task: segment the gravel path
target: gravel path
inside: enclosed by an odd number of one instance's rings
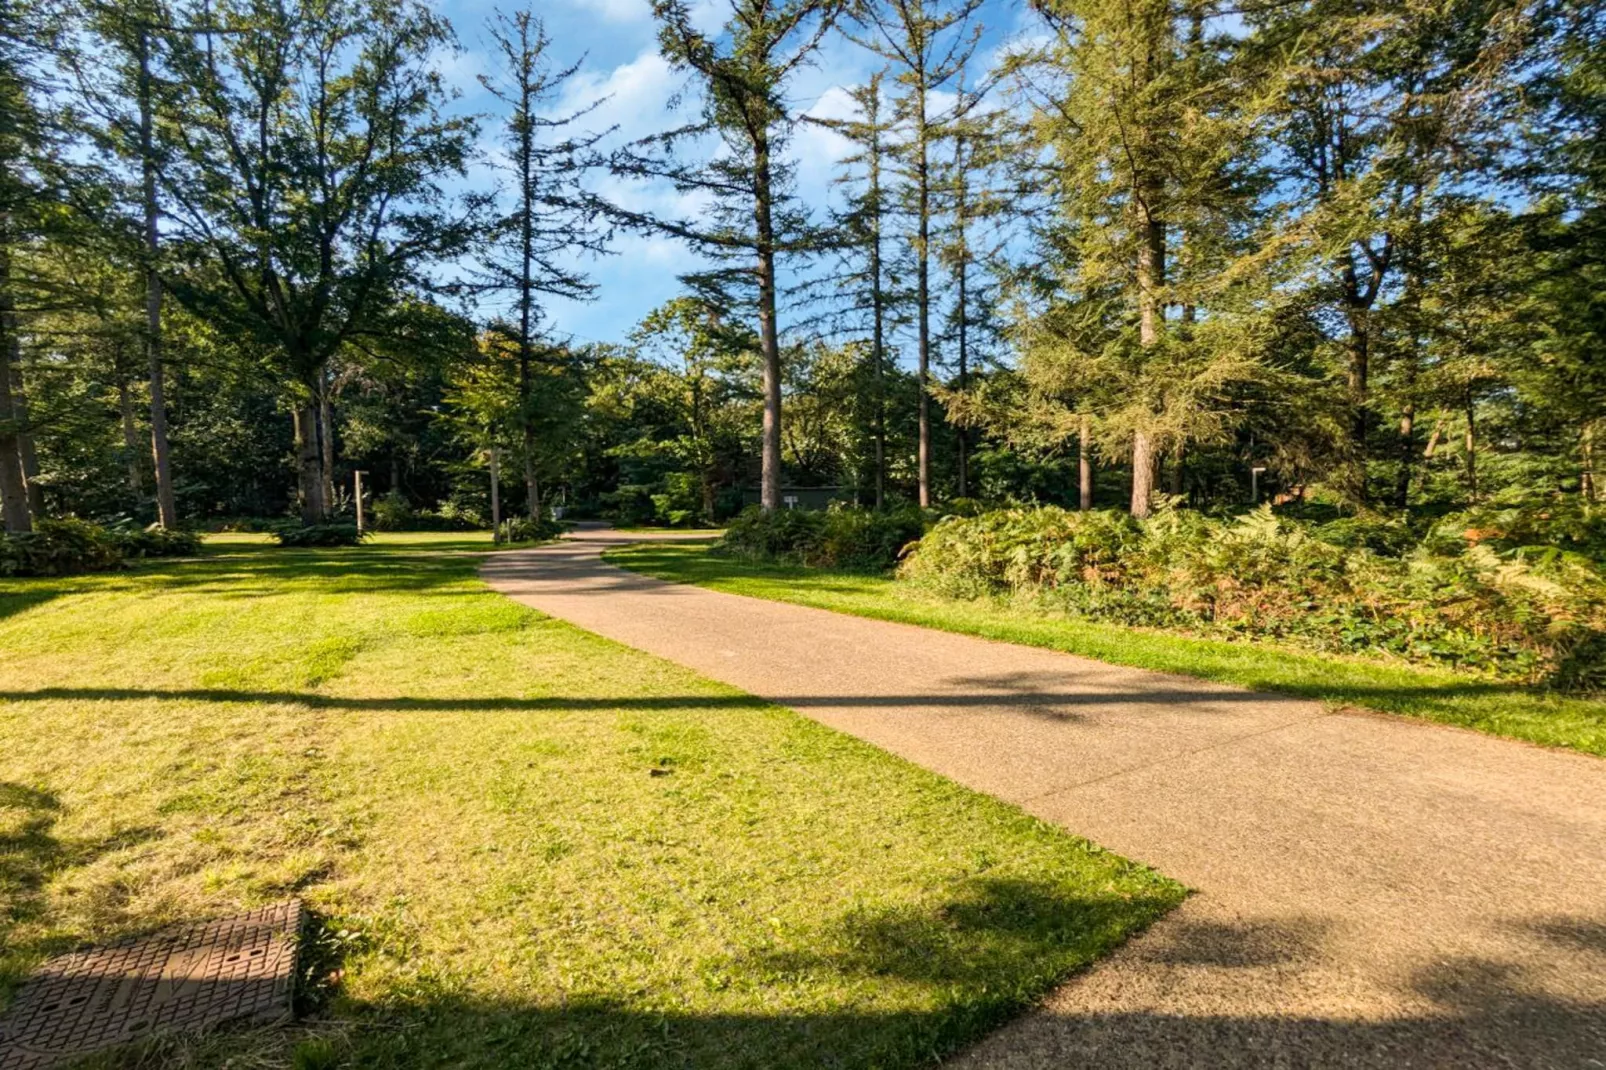
[[[659,582],[605,565],[600,552],[644,537],[587,530],[566,543],[489,558],[483,575],[495,589],[549,614],[797,710],[972,787],[993,794],[1184,882],[1197,893],[1163,922],[1054,994],[1043,1008],[994,1034],[953,1064],[970,1068],[1284,1066],[1606,1068],[1606,761],[1398,718],[1332,711],[1318,704],[1029,648]]]

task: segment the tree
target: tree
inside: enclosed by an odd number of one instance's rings
[[[905,134],[895,153],[905,181],[905,211],[912,227],[911,242],[915,265],[915,308],[918,379],[922,390],[919,412],[918,501],[923,508],[931,503],[930,367],[931,363],[931,231],[933,212],[933,151],[954,114],[932,113],[932,95],[942,90],[964,68],[979,43],[981,27],[971,23],[983,0],[887,0],[866,5],[863,17],[875,32],[859,40],[867,47],[896,66],[895,79],[904,89],[895,101],[894,113]]]
[[[41,70],[49,28],[41,13],[27,3],[0,3],[0,517],[7,532],[28,532],[40,503],[38,487],[30,487],[28,470],[34,466],[31,423],[21,373],[21,335],[24,317],[40,299],[40,283],[25,266],[23,251],[45,236],[58,220],[55,155],[59,146],[59,132],[45,106],[49,89]]]
[[[632,344],[639,356],[650,363],[652,371],[639,382],[637,394],[651,394],[653,409],[660,410],[670,419],[655,418],[640,428],[641,436],[627,449],[635,455],[666,454],[695,473],[704,518],[715,519],[719,486],[737,474],[745,443],[741,427],[750,418],[751,380],[759,343],[751,331],[731,323],[720,311],[693,297],[678,297],[650,313],[632,334]]]
[[[1074,407],[1077,418],[1051,420],[1067,434],[1094,430],[1132,459],[1130,511],[1144,517],[1152,506],[1158,457],[1186,441],[1221,440],[1234,420],[1229,387],[1259,377],[1265,360],[1266,317],[1277,307],[1281,267],[1274,223],[1255,209],[1261,185],[1256,168],[1257,99],[1230,69],[1185,61],[1185,22],[1167,0],[1123,0],[1119,3],[1063,3],[1046,10],[1056,34],[1044,49],[1017,64],[1033,101],[1032,131],[1055,165],[1043,179],[1052,195],[1052,215],[1037,227],[1042,257],[1025,289],[1026,317],[1017,330],[1025,374],[1039,403]],[[1184,234],[1186,274],[1168,270]],[[1169,321],[1168,308],[1190,310],[1176,326]]]
[[[196,271],[176,280],[175,293],[196,313],[230,325],[245,341],[272,348],[293,397],[302,517],[312,523],[325,514],[323,461],[319,446],[320,404],[328,362],[346,346],[387,334],[401,294],[426,287],[425,267],[464,250],[473,228],[468,213],[451,215],[444,183],[463,174],[475,127],[471,120],[441,113],[447,96],[432,57],[452,42],[449,25],[420,4],[397,0],[237,0],[214,11],[221,28],[230,32],[169,40],[177,86],[169,101],[174,160],[163,176],[194,268],[207,261],[218,265],[224,286],[203,286]]]
[[[850,295],[840,312],[849,317],[860,330],[868,319],[873,458],[874,506],[880,510],[886,503],[887,467],[887,395],[888,335],[902,298],[889,274],[890,262],[886,252],[886,236],[893,203],[885,179],[895,126],[883,105],[883,72],[878,71],[863,85],[848,90],[859,115],[853,119],[812,119],[847,140],[853,149],[838,163],[847,170],[836,180],[849,188],[847,203],[836,222],[839,250],[846,267],[840,274],[823,280],[832,288]]]
[[[763,362],[763,419],[761,443],[761,506],[767,510],[780,508],[782,368],[777,312],[778,258],[819,251],[823,235],[791,201],[791,170],[783,153],[797,120],[783,96],[790,78],[809,60],[843,8],[843,0],[732,0],[724,36],[713,39],[695,27],[690,6],[682,0],[654,0],[661,50],[677,70],[692,73],[701,92],[703,111],[697,122],[645,139],[614,156],[613,170],[621,175],[669,181],[681,192],[699,191],[711,197],[714,205],[701,222],[613,208],[625,221],[681,237],[721,262],[750,258],[749,265],[702,276],[701,283],[716,288],[734,286],[754,297]],[[715,135],[726,151],[695,160],[678,157],[683,146]]]
[[[579,66],[555,67],[549,57],[551,42],[540,19],[525,10],[510,16],[498,14],[488,29],[507,72],[501,79],[480,75],[481,84],[509,109],[504,125],[503,166],[516,181],[513,206],[490,228],[480,290],[511,292],[516,300],[517,322],[501,326],[517,346],[521,403],[518,412],[521,428],[519,443],[530,518],[539,519],[541,507],[534,436],[539,414],[533,411],[538,329],[543,317],[538,295],[583,300],[592,298],[596,286],[569,262],[577,255],[606,253],[605,235],[596,228],[597,202],[580,184],[590,152],[602,134],[569,132],[595,104],[567,114],[551,115],[545,110]]]

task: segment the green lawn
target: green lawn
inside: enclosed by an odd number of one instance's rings
[[[1519,739],[1606,756],[1606,700],[1562,697],[1475,676],[1412,667],[1393,662],[1313,654],[1266,644],[1203,639],[1058,616],[990,601],[952,601],[928,595],[885,577],[749,563],[710,553],[709,544],[644,544],[608,551],[606,558],[617,565],[661,578],[725,591],[1064,651],[1109,662],[1190,675],[1256,689],[1292,694],[1338,704],[1420,717]]]
[[[45,954],[299,894],[321,915],[317,975],[342,980],[308,995],[309,1021],[294,1029],[226,1033],[156,1051],[170,1065],[425,1067],[898,1067],[924,1064],[978,1035],[1179,902],[1181,887],[1023,814],[789,712],[525,609],[488,591],[474,575],[483,536],[386,536],[359,550],[283,551],[246,536],[217,539],[202,561],[150,563],[127,573],[0,583],[0,1002]]]

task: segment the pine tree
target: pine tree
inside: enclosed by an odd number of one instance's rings
[[[918,501],[923,508],[932,502],[931,377],[931,273],[935,175],[934,155],[953,113],[932,111],[932,98],[957,76],[975,52],[982,28],[972,20],[984,0],[888,0],[867,4],[861,16],[871,32],[855,38],[894,66],[895,80],[903,89],[895,99],[894,115],[903,135],[894,155],[904,182],[903,211],[908,221],[915,276],[914,311],[919,386]]]
[[[902,300],[891,272],[887,235],[892,209],[892,193],[887,184],[888,156],[894,143],[895,126],[884,105],[883,72],[878,71],[864,84],[848,90],[857,112],[857,118],[812,120],[844,138],[852,148],[838,163],[844,170],[837,182],[848,188],[847,203],[837,220],[837,243],[845,270],[821,280],[835,291],[849,296],[835,311],[849,318],[852,328],[862,330],[868,320],[872,459],[873,499],[876,509],[884,508],[887,499],[888,337]]]
[[[614,157],[613,168],[620,175],[670,181],[679,191],[702,191],[714,200],[703,220],[672,218],[614,207],[614,213],[631,224],[678,236],[724,264],[746,259],[748,265],[714,271],[688,280],[713,296],[733,286],[754,300],[763,361],[763,422],[761,442],[761,507],[779,509],[782,467],[781,438],[782,369],[777,309],[777,262],[782,257],[819,252],[825,238],[791,199],[791,170],[783,151],[798,118],[787,105],[784,92],[792,75],[811,58],[842,10],[841,0],[731,0],[725,35],[712,38],[695,27],[690,6],[682,0],[653,0],[661,51],[677,70],[691,74],[701,95],[702,115],[697,121],[634,144]],[[684,159],[682,147],[707,135],[716,135],[727,151],[709,158]]]
[[[514,204],[492,229],[479,290],[513,293],[517,310],[513,339],[518,355],[518,385],[522,401],[517,411],[528,515],[538,521],[541,515],[537,460],[534,363],[541,357],[567,352],[559,347],[539,345],[538,336],[543,315],[540,297],[590,300],[596,286],[571,263],[575,256],[604,254],[606,235],[597,228],[598,205],[580,183],[600,134],[579,132],[574,127],[596,104],[563,114],[551,114],[547,109],[579,67],[555,67],[550,58],[551,41],[541,20],[526,10],[495,17],[488,30],[507,72],[501,80],[482,74],[479,81],[507,108],[501,164],[515,178]]]

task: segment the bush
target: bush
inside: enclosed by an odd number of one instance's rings
[[[415,510],[400,491],[391,491],[373,501],[368,510],[368,527],[383,532],[460,531],[484,530],[490,526],[481,514],[472,508],[451,500],[443,501],[436,510]]]
[[[657,515],[657,506],[653,499],[652,488],[646,485],[625,484],[610,492],[601,495],[603,517],[621,527],[639,527],[651,524]]]
[[[196,532],[169,529],[154,526],[147,528],[112,529],[110,533],[125,558],[141,558],[195,556],[201,552],[202,536]]]
[[[718,547],[724,553],[755,560],[804,564],[816,567],[885,571],[893,566],[904,547],[921,536],[925,521],[918,510],[875,511],[851,506],[836,506],[824,511],[792,510],[765,511],[757,507],[749,508],[731,521]]]
[[[113,529],[79,519],[39,519],[33,532],[0,535],[0,576],[28,576],[59,575],[116,569],[129,559],[168,556],[192,556],[200,551],[201,536],[190,532],[131,528]]]
[[[342,547],[355,546],[368,537],[368,531],[359,532],[356,525],[336,522],[305,525],[298,522],[290,522],[276,525],[270,532],[281,547],[300,548],[323,547]]]
[[[1498,547],[1466,539],[1462,520],[1438,527],[1420,542],[1410,542],[1387,520],[1310,524],[1276,516],[1268,505],[1242,518],[1223,520],[1166,508],[1141,523],[1118,511],[1077,513],[1055,508],[1014,509],[941,521],[907,554],[899,577],[952,597],[1019,596],[1083,617],[1222,636],[1284,639],[1327,651],[1390,653],[1412,662],[1452,665],[1573,690],[1606,690],[1606,574],[1584,555],[1551,547]]]
[[[537,520],[524,516],[511,518],[503,522],[500,534],[502,541],[510,543],[546,541],[556,538],[564,532],[563,526],[548,516]]]

